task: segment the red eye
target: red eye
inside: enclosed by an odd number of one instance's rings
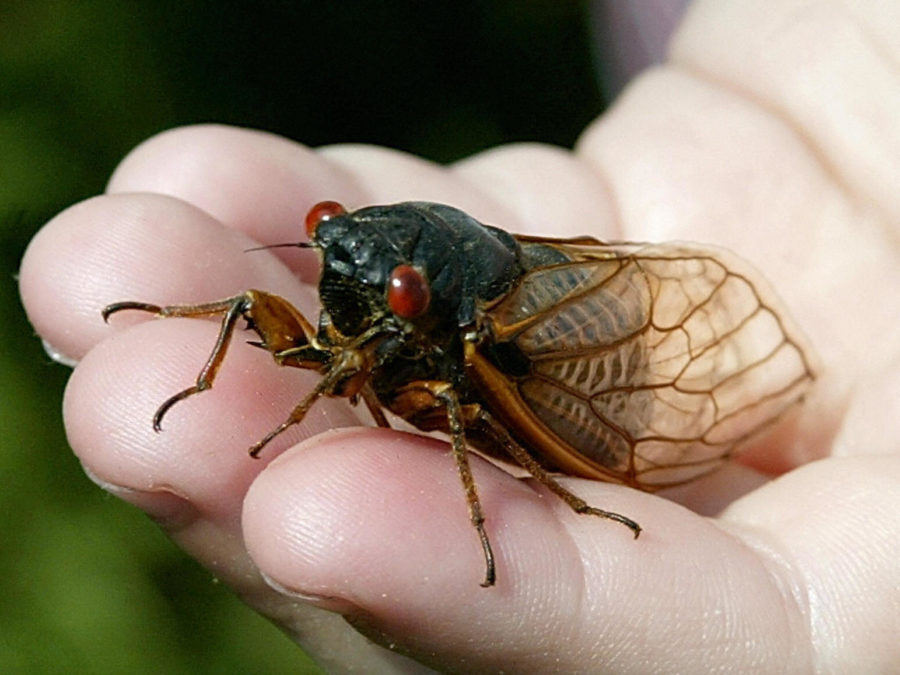
[[[323,221],[347,213],[346,209],[339,203],[334,201],[323,201],[314,205],[307,214],[305,221],[306,232],[310,239],[313,238],[317,226]]]
[[[430,302],[430,286],[423,274],[411,266],[403,264],[394,268],[389,279],[387,293],[387,302],[389,307],[394,314],[403,318],[411,319],[421,315],[427,310]]]

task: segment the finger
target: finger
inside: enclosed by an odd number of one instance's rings
[[[900,168],[900,129],[896,123],[900,113],[896,66],[900,55],[896,31],[900,17],[895,4],[871,2],[820,6],[805,12],[783,3],[774,12],[753,3],[729,3],[701,2],[689,14],[671,48],[673,62],[712,80],[734,83],[747,97],[762,101],[793,127],[802,130],[804,140],[833,175],[861,200],[875,207],[885,218],[885,225],[896,229],[900,220],[900,202],[897,198],[896,177]]]
[[[452,168],[453,172],[464,179],[510,211],[519,227],[515,232],[556,237],[590,235],[609,240],[622,240],[610,195],[599,174],[588,164],[568,151],[546,145],[525,143],[498,147],[458,162]],[[512,224],[492,223],[508,229]]]
[[[900,616],[895,609],[900,605],[900,586],[897,582],[896,532],[900,531],[900,460],[895,456],[870,456],[862,458],[828,459],[804,466],[737,501],[723,514],[724,523],[772,565],[772,569],[791,573],[782,577],[785,589],[794,594],[803,612],[804,623],[797,627],[808,636],[817,669],[826,672],[856,671],[890,672],[900,660],[900,649],[894,636],[900,631]]]
[[[515,215],[482,191],[481,187],[463,179],[447,168],[403,152],[375,146],[363,145],[335,145],[321,148],[318,152],[330,162],[353,176],[364,191],[377,203],[391,203],[401,201],[431,201],[448,204],[461,209],[483,222],[495,223],[510,231],[517,231],[519,223],[515,219]]]
[[[115,334],[95,347],[76,368],[65,391],[64,414],[69,442],[93,480],[112,493],[146,511],[183,548],[257,610],[279,622],[288,621],[297,628],[296,635],[311,653],[325,657],[330,648],[333,663],[362,665],[382,662],[381,651],[352,632],[340,618],[276,594],[261,578],[244,548],[239,513],[248,487],[268,462],[291,443],[331,428],[360,423],[345,402],[322,401],[303,424],[291,429],[268,445],[258,460],[248,456],[247,447],[284,419],[315,379],[315,375],[277,367],[265,352],[235,341],[213,389],[180,402],[165,416],[162,433],[152,431],[152,417],[159,403],[191,382],[215,338],[216,327],[208,322],[175,319],[145,323]]]
[[[626,239],[658,241],[691,240],[727,247],[750,261],[774,282],[795,277],[815,259],[808,239],[821,217],[820,207],[846,205],[843,196],[796,134],[781,121],[728,90],[669,69],[659,69],[639,79],[606,115],[589,126],[579,141],[577,153],[605,177],[616,200]],[[778,259],[770,254],[776,244],[779,250],[795,251],[803,258]],[[790,288],[784,289],[786,301],[796,300]]]
[[[148,139],[129,153],[116,170],[108,185],[109,193],[148,191],[174,196],[206,211],[224,224],[264,243],[297,241],[301,238],[304,215],[314,203],[328,198],[354,206],[365,205],[370,197],[342,167],[324,160],[314,151],[298,143],[264,132],[220,125],[197,125],[171,129]]]
[[[64,211],[39,232],[26,250],[19,275],[24,306],[35,329],[53,348],[75,361],[118,326],[137,320],[123,316],[112,319],[112,327],[104,325],[100,312],[108,304],[122,300],[139,300],[162,305],[206,301],[228,297],[257,286],[284,295],[297,303],[304,312],[314,308],[311,289],[304,289],[290,271],[265,251],[245,253],[253,243],[245,236],[221,225],[207,214],[179,200],[152,194],[124,194],[94,198]]]
[[[73,373],[65,395],[65,420],[72,447],[94,476],[107,483],[144,492],[167,486],[211,517],[233,517],[247,487],[266,462],[251,459],[246,451],[253,443],[287,417],[297,400],[317,380],[314,373],[278,367],[266,352],[243,343],[237,335],[212,389],[178,402],[164,418],[161,432],[153,431],[152,417],[163,400],[192,384],[216,339],[216,324],[179,318],[144,323],[110,336],[87,355]],[[267,461],[297,440],[331,427],[358,423],[358,418],[344,402],[323,401],[309,418],[273,441],[260,456]]]
[[[316,202],[329,198],[344,203],[348,208],[410,200],[428,200],[447,203],[499,222],[506,213],[489,199],[479,195],[479,191],[441,166],[395,150],[365,145],[338,145],[312,150],[292,141],[262,132],[215,125],[199,125],[174,129],[150,138],[133,150],[117,169],[108,186],[108,192],[152,191],[173,196],[198,206],[225,224],[264,242],[296,240],[306,211]]]
[[[770,481],[771,477],[744,464],[736,461],[728,463],[711,473],[682,485],[662,490],[654,494],[682,505],[701,515],[710,517],[717,516],[733,502]]]
[[[897,421],[900,417],[900,353],[893,363],[881,373],[873,376],[860,383],[847,409],[841,429],[834,442],[834,456],[893,455],[900,455],[900,445],[893,430],[897,428]]]
[[[274,461],[252,486],[245,503],[244,524],[248,551],[276,587],[340,612],[374,638],[442,670],[541,672],[576,672],[589,662],[594,672],[635,669],[681,671],[753,664],[755,639],[770,646],[771,663],[791,663],[797,648],[792,639],[797,617],[767,568],[746,549],[703,519],[671,503],[621,487],[578,481],[569,484],[593,505],[627,514],[645,527],[639,540],[619,524],[576,514],[556,498],[478,460],[473,467],[497,561],[497,586],[482,589],[483,561],[477,538],[468,520],[462,488],[444,443],[386,432],[347,431],[319,437]],[[714,646],[733,630],[756,638],[729,644],[728,654]]]
[[[118,167],[107,189],[112,193],[147,191],[174,196],[207,211],[226,226],[242,231],[260,243],[280,243],[304,240],[301,224],[309,208],[319,200],[337,200],[350,208],[412,200],[427,200],[450,204],[468,211],[474,216],[513,231],[522,231],[519,221],[501,203],[482,193],[481,186],[462,179],[446,168],[402,152],[366,145],[333,145],[314,151],[290,140],[255,131],[214,125],[199,125],[174,129],[150,138],[133,150]],[[272,253],[302,273],[310,258],[286,249],[275,249]],[[313,282],[315,277],[303,273],[303,280]]]

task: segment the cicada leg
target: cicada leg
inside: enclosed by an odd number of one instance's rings
[[[482,586],[492,586],[496,579],[494,556],[484,525],[485,518],[469,463],[466,442],[466,429],[478,439],[478,446],[493,455],[510,457],[573,509],[576,513],[594,515],[621,523],[630,529],[636,539],[642,530],[638,523],[623,515],[591,506],[557,482],[509,433],[488,411],[478,404],[461,404],[455,391],[449,383],[436,381],[421,381],[409,384],[398,392],[390,408],[422,430],[444,430],[450,434],[452,451],[466,495],[470,519],[479,536],[484,554],[486,571]]]
[[[256,458],[264,447],[275,438],[292,426],[299,423],[304,419],[306,414],[316,400],[322,396],[334,382],[334,377],[326,377],[321,379],[317,385],[292,411],[287,419],[268,433],[259,441],[249,448],[249,455]]]
[[[339,352],[313,390],[293,409],[288,418],[250,448],[249,454],[256,458],[265,445],[292,426],[301,422],[310,408],[322,396],[327,394],[353,397],[357,392],[357,387],[363,389],[365,396],[365,387],[371,365],[370,356],[365,350],[351,348]],[[341,389],[348,386],[348,390]]]
[[[496,578],[494,555],[484,525],[485,519],[468,459],[466,430],[477,407],[470,404],[463,405],[451,384],[445,381],[430,380],[411,382],[395,391],[387,407],[391,411],[423,431],[441,431],[450,434],[452,452],[465,493],[470,520],[478,534],[485,560],[485,576],[481,586],[486,587],[494,585]],[[371,409],[375,405],[382,407],[372,391],[373,402],[366,400]],[[364,397],[367,390],[363,389]]]
[[[384,414],[382,405],[378,399],[376,394],[370,383],[367,382],[362,388],[361,393],[363,400],[373,419],[377,426],[384,428],[392,428]]]
[[[464,412],[456,393],[450,384],[443,384],[433,394],[445,405],[453,455],[466,496],[470,520],[478,533],[485,560],[485,578],[481,583],[481,587],[489,587],[494,585],[496,578],[494,555],[484,525],[485,520],[473,475],[469,464],[466,444]]]
[[[572,508],[576,513],[594,515],[623,524],[633,532],[634,538],[638,537],[642,530],[639,524],[627,517],[618,513],[604,510],[591,506],[581,498],[574,494],[559,483],[520,445],[513,439],[507,430],[484,409],[479,407],[475,414],[487,433],[492,436],[509,455],[535,478]]]
[[[137,310],[149,312],[161,317],[197,317],[224,314],[215,346],[193,385],[167,399],[157,410],[153,419],[153,429],[159,433],[164,415],[177,403],[193,395],[211,388],[224,360],[238,319],[244,317],[252,328],[262,338],[260,345],[271,352],[276,361],[282,362],[281,354],[307,344],[314,337],[314,330],[309,322],[287,301],[275,295],[255,290],[250,290],[240,295],[213,302],[188,305],[159,306],[147,303],[127,301],[109,305],[101,312],[105,322],[112,314],[125,310]]]

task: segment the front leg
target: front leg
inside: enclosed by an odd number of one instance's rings
[[[110,304],[102,310],[102,318],[107,322],[111,315],[124,310],[137,310],[149,312],[161,317],[198,317],[224,315],[215,345],[205,364],[198,375],[195,384],[172,396],[159,407],[153,417],[153,429],[160,432],[163,417],[173,405],[195,394],[211,388],[224,360],[238,319],[243,317],[262,340],[257,344],[271,352],[276,361],[282,362],[281,353],[309,345],[315,334],[313,327],[297,309],[281,297],[258,290],[250,290],[242,294],[210,303],[161,306],[141,302],[127,301]],[[305,363],[288,363],[284,365],[297,365],[301,367],[314,367]]]

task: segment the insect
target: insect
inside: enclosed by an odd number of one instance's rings
[[[603,243],[592,238],[556,239],[514,235],[480,222],[453,207],[419,201],[347,211],[334,201],[314,205],[305,219],[309,242],[289,245],[318,250],[323,265],[318,285],[321,310],[316,327],[284,298],[257,289],[211,303],[163,306],[131,301],[111,304],[102,311],[104,320],[121,310],[142,310],[163,317],[223,316],[217,342],[194,384],[163,402],[152,419],[156,431],[172,405],[213,386],[239,319],[244,319],[279,365],[316,370],[322,377],[281,424],[249,449],[254,458],[276,436],[300,421],[322,395],[362,400],[379,426],[390,426],[385,409],[424,431],[446,431],[466,495],[470,519],[479,537],[485,561],[484,587],[496,583],[495,563],[467,453],[467,442],[489,455],[515,460],[577,512],[620,522],[637,537],[642,527],[624,515],[591,506],[553,479],[554,472],[612,481],[648,491],[684,483],[720,467],[754,435],[777,420],[804,397],[816,375],[796,330],[752,272],[725,252],[692,244]]]

